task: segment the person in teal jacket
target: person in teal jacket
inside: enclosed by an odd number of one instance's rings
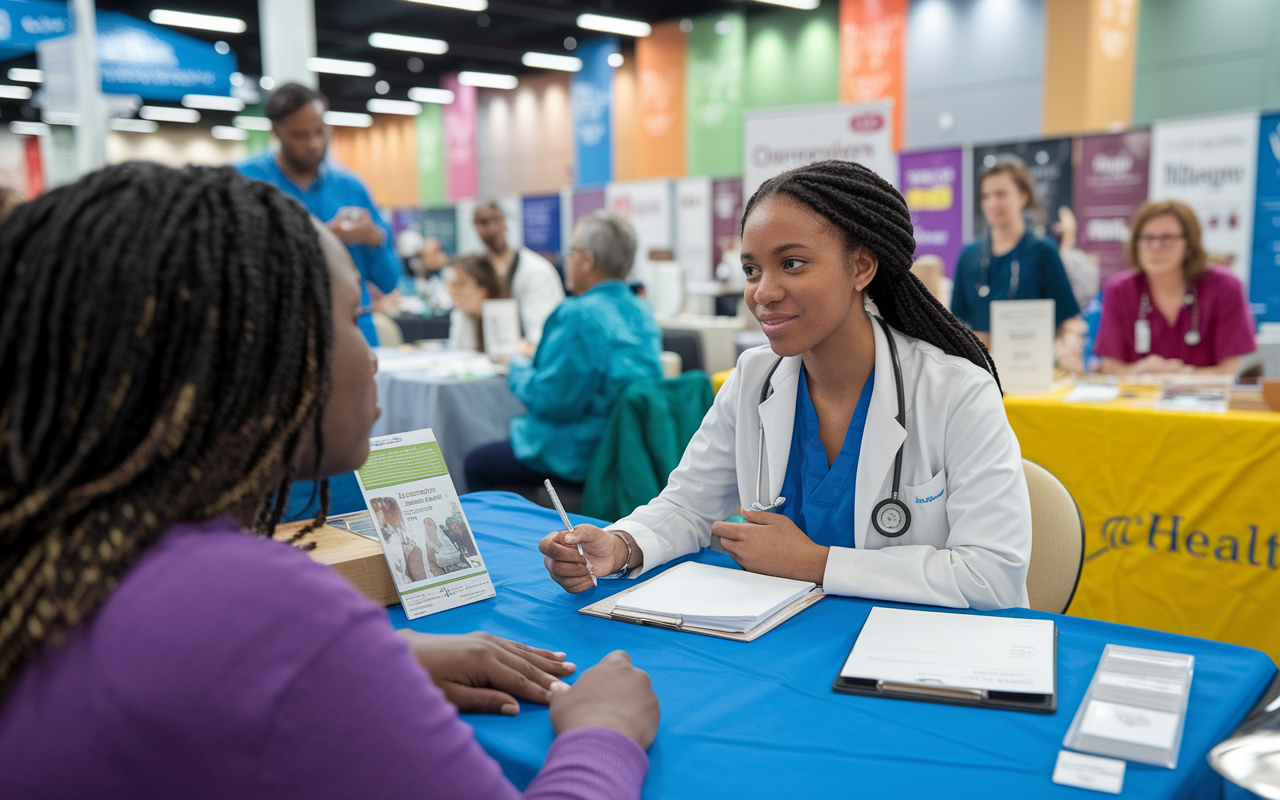
[[[530,412],[511,421],[509,440],[477,447],[465,459],[466,482],[471,491],[539,485],[550,476],[574,483],[582,483],[620,393],[635,379],[661,380],[661,334],[647,303],[634,295],[625,281],[636,255],[636,235],[629,221],[600,210],[582,219],[575,230],[567,271],[567,285],[578,296],[567,299],[549,316],[533,360],[518,358],[512,362],[508,380],[510,388]]]

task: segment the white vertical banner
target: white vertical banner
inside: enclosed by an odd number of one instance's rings
[[[637,233],[637,264],[647,262],[653,250],[674,251],[675,242],[672,220],[672,184],[667,179],[627,182],[611,182],[605,186],[605,208],[631,222]]]
[[[691,177],[678,180],[675,185],[675,218],[676,234],[675,259],[681,266],[685,274],[686,282],[706,282],[713,279],[712,183],[710,177]]]
[[[892,101],[878,101],[873,103],[812,107],[772,111],[748,111],[745,115],[745,157],[743,196],[748,199],[764,181],[785,171],[819,161],[835,159],[863,164],[894,185],[898,184],[898,164],[892,141]]]
[[[567,263],[571,248],[574,229],[574,221],[573,208],[574,192],[572,186],[561,187],[559,194],[561,205],[560,220],[562,271],[567,270]]]
[[[1258,150],[1259,113],[1255,110],[1219,116],[1157,121],[1153,124],[1150,166],[1149,197],[1153,200],[1176,199],[1188,204],[1198,214],[1203,234],[1203,244],[1211,265],[1227,268],[1248,287],[1250,275]]]

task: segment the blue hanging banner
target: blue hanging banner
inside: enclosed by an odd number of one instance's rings
[[[137,94],[145,99],[179,101],[186,94],[228,95],[231,91],[231,74],[237,70],[235,55],[220,54],[207,42],[115,12],[97,12],[99,58],[102,75],[102,92],[112,94]]]
[[[524,246],[538,253],[558,265],[561,259],[561,199],[559,194],[523,198],[523,236]]]
[[[1254,314],[1258,322],[1280,322],[1280,114],[1271,114],[1260,117],[1259,154],[1257,172],[1256,206],[1254,216],[1254,239],[1249,292]]]
[[[575,151],[575,185],[603,184],[612,180],[612,138],[611,123],[613,78],[614,68],[608,64],[609,57],[619,51],[618,38],[611,36],[589,40],[580,44],[574,53],[583,61],[583,69],[573,75],[571,85]]]
[[[71,32],[72,27],[70,22],[67,3],[42,0],[0,0],[0,60],[6,60],[34,52],[36,43],[44,39],[65,35]]]

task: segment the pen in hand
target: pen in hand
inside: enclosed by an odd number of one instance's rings
[[[562,520],[567,532],[571,532],[574,528],[550,480],[546,479],[544,483],[552,501]],[[591,578],[593,586],[598,586],[598,582],[594,572],[594,569],[590,561],[586,556],[580,541],[576,545],[578,552],[587,568]]]

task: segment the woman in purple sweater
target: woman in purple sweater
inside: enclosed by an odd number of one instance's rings
[[[379,413],[373,379],[376,364],[356,323],[362,311],[357,275],[342,244],[278,190],[228,170],[131,163],[102,170],[18,208],[0,230],[0,798],[97,797],[504,798],[520,795],[458,717],[458,709],[516,714],[521,700],[549,704],[557,738],[525,797],[638,798],[659,713],[647,676],[615,652],[567,686],[561,679],[576,671],[563,655],[479,634],[456,637],[393,632],[383,611],[300,550],[266,538],[281,514],[290,482],[349,471],[365,461],[369,429]]]

